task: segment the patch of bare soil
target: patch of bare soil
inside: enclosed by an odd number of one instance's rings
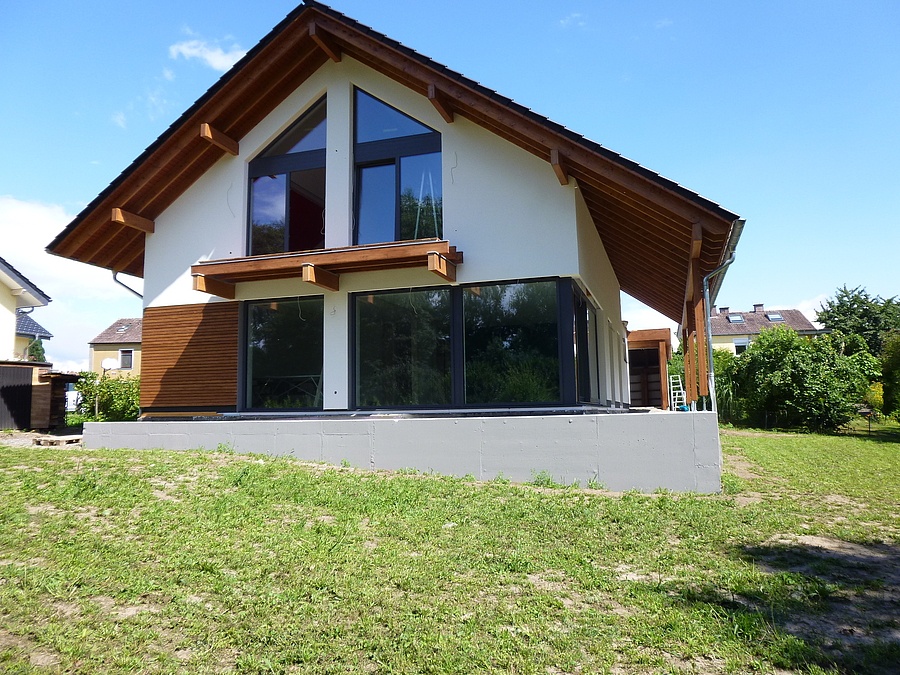
[[[57,666],[61,663],[61,659],[60,655],[50,649],[40,648],[29,638],[25,636],[16,635],[0,628],[0,651],[11,650],[27,652],[30,665],[37,668],[53,668]]]
[[[758,466],[745,457],[738,455],[724,455],[724,469],[729,472],[742,479],[749,480],[757,479],[762,476],[758,471]]]
[[[850,672],[856,672],[862,657],[861,648],[878,643],[900,647],[900,546],[885,544],[860,544],[827,537],[807,535],[775,536],[760,546],[747,551],[762,569],[770,573],[788,572],[819,580],[836,591],[823,598],[818,610],[784,614],[777,618],[780,628],[810,643],[820,644],[838,666]],[[865,672],[891,672],[869,670]]]

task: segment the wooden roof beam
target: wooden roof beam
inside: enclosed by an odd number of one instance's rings
[[[341,61],[341,50],[334,42],[332,36],[324,30],[313,20],[309,25],[309,33],[310,37],[319,47],[333,62],[338,63]]]
[[[450,104],[438,89],[434,83],[428,85],[427,97],[446,123],[454,123],[454,112]]]
[[[559,181],[562,186],[568,185],[569,181],[569,174],[558,148],[553,148],[550,152],[550,163]]]
[[[435,251],[432,251],[427,253],[427,269],[446,280],[451,282],[456,281],[456,263],[440,253]]]
[[[208,123],[201,123],[200,128],[200,137],[215,146],[223,150],[233,156],[239,155],[239,143],[225,134],[213,127]]]
[[[301,275],[302,281],[315,285],[321,288],[335,292],[339,290],[339,275],[314,264],[310,263],[305,263],[301,265]]]
[[[146,233],[153,233],[155,230],[155,224],[153,220],[149,219],[127,211],[121,208],[113,208],[111,211],[111,221],[117,224],[142,231]]]
[[[193,290],[202,292],[228,299],[234,300],[236,296],[236,288],[235,284],[227,282],[211,277],[200,274],[192,274],[193,284]]]

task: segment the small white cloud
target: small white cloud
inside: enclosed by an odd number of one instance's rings
[[[123,129],[127,128],[127,119],[125,113],[121,111],[113,113],[111,118],[112,122],[117,126]]]
[[[163,69],[162,77],[167,81],[174,81],[175,75],[172,70],[168,68]]]
[[[242,49],[237,45],[232,45],[227,51],[218,45],[201,39],[191,39],[174,44],[169,47],[169,57],[176,60],[180,55],[186,59],[198,59],[214,70],[222,72],[226,71],[245,55],[246,51]]]
[[[666,18],[658,20],[653,24],[656,29],[663,29],[673,25],[673,20]]]
[[[570,14],[559,21],[559,26],[565,29],[566,28],[576,27],[581,28],[588,26],[586,20],[583,14],[575,12]]]

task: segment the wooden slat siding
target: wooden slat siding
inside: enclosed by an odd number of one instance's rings
[[[144,312],[142,342],[141,408],[157,408],[163,406],[196,406],[232,408],[237,404],[238,343],[239,329],[239,304],[234,302],[146,308]]]

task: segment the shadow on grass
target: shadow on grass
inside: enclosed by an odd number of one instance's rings
[[[830,538],[810,536],[791,536],[774,539],[761,545],[739,549],[736,555],[756,566],[764,574],[754,582],[738,582],[726,592],[711,585],[685,594],[685,599],[700,600],[717,605],[729,616],[734,626],[746,625],[748,621],[763,621],[781,635],[794,638],[788,642],[770,637],[766,655],[779,667],[805,670],[813,665],[842,673],[870,673],[876,675],[897,673],[900,662],[900,547],[882,544],[864,545]]]

